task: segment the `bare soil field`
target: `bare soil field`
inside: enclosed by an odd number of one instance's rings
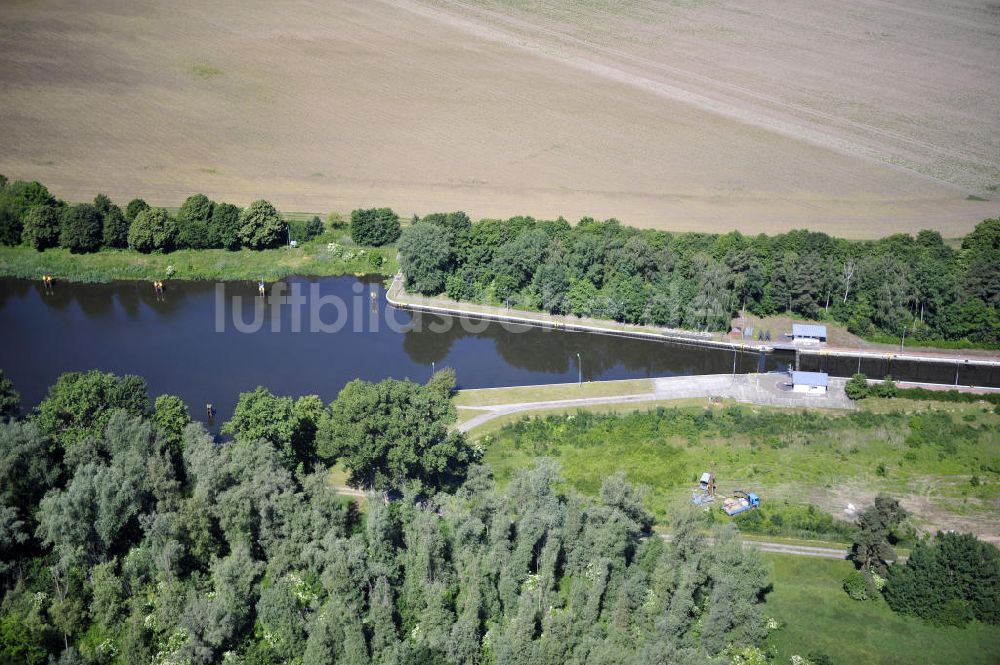
[[[140,194],[155,204],[176,205],[194,191],[242,204],[264,195],[284,210],[343,211],[366,205],[391,205],[403,214],[462,208],[474,217],[511,215],[616,217],[628,224],[674,230],[772,232],[805,227],[854,238],[933,228],[955,237],[1000,208],[1000,4],[969,0],[895,2],[859,0],[822,6],[809,0],[625,1],[374,0],[367,2],[130,2],[126,0],[6,0],[0,7],[0,174],[44,181],[61,197],[81,201],[101,190],[122,201]]]

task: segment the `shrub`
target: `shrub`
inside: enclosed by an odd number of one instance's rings
[[[26,213],[22,241],[26,244],[40,251],[57,245],[59,240],[60,225],[58,212],[53,206],[34,206]]]
[[[872,394],[877,397],[886,398],[895,398],[897,395],[897,386],[891,377],[886,377],[883,381],[872,386]]]
[[[313,216],[305,225],[304,233],[306,240],[310,240],[321,235],[324,231],[324,226],[322,220],[317,216]]]
[[[237,235],[241,244],[246,247],[257,250],[280,246],[285,240],[286,236],[285,225],[272,204],[263,199],[252,202],[240,215]]]
[[[174,248],[178,234],[178,227],[176,221],[169,216],[166,210],[162,208],[151,208],[141,212],[131,224],[128,235],[129,244],[135,250],[146,253],[157,251],[168,251]]]
[[[355,209],[351,214],[351,237],[354,242],[360,245],[379,246],[396,241],[401,236],[401,228],[398,216],[389,208]]]
[[[859,400],[864,399],[871,394],[870,386],[867,382],[867,377],[863,374],[859,373],[852,376],[845,384],[845,394],[852,400]]]
[[[102,216],[96,207],[91,204],[82,204],[64,208],[61,217],[60,245],[68,249],[73,253],[84,253],[97,251],[101,247],[102,237]]]
[[[959,627],[963,627],[974,618],[968,605],[964,600],[956,598],[952,598],[945,603],[942,608],[938,617],[938,622],[943,625]]]
[[[854,570],[843,579],[843,587],[845,591],[852,599],[860,601],[868,600],[874,597],[876,590],[873,583],[865,573],[859,570]]]
[[[916,400],[967,403],[973,403],[983,401],[996,405],[1000,405],[1000,394],[991,393],[987,394],[968,393],[955,390],[934,390],[918,387],[901,389],[897,388],[896,397]]]
[[[808,658],[814,665],[834,665],[832,658],[824,652],[814,651],[809,653]]]

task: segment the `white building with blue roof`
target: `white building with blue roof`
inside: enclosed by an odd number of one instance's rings
[[[828,374],[821,372],[792,371],[792,388],[793,392],[818,395],[826,395],[828,388]]]
[[[792,333],[793,341],[797,342],[818,343],[827,341],[827,329],[825,325],[811,324],[802,324],[794,323]]]

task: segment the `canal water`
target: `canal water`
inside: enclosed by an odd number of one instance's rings
[[[349,380],[395,378],[426,382],[434,368],[452,367],[462,389],[577,381],[580,364],[584,381],[733,372],[746,372],[782,369],[789,359],[669,343],[418,314],[388,307],[381,282],[374,278],[287,279],[261,299],[255,283],[168,282],[166,291],[159,297],[147,281],[90,285],[57,283],[49,294],[40,283],[0,278],[0,365],[21,393],[26,409],[38,404],[61,372],[92,369],[141,375],[148,381],[151,397],[170,392],[185,400],[196,418],[204,414],[204,404],[211,403],[217,408],[217,422],[228,418],[240,392],[264,385],[278,395],[316,394],[329,402]]]

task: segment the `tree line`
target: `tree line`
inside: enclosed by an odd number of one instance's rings
[[[104,194],[98,194],[92,203],[71,205],[52,196],[46,187],[37,181],[9,181],[0,175],[0,244],[13,245],[23,244],[41,251],[53,247],[62,247],[74,253],[96,252],[103,248],[118,249],[128,248],[141,252],[167,252],[177,249],[263,250],[287,244],[290,240],[307,241],[322,235],[325,229],[323,222],[317,215],[306,221],[285,220],[268,200],[259,199],[244,208],[226,202],[216,202],[199,193],[188,197],[174,216],[163,208],[151,207],[141,198],[132,199],[123,209]],[[389,208],[354,210],[351,216],[351,237],[359,245],[378,246],[398,240],[401,229],[398,216]]]
[[[960,249],[949,246],[937,231],[922,231],[915,235],[898,234],[871,241],[851,241],[804,230],[775,235],[676,233],[630,228],[614,220],[582,219],[578,224],[521,217],[473,222],[463,212],[426,215],[404,230],[398,246],[408,287],[423,294],[445,294],[454,299],[628,322],[708,331],[729,329],[731,318],[740,310],[760,316],[783,314],[835,321],[862,337],[899,336],[905,329],[908,340],[966,340],[977,345],[1000,345],[1000,219],[987,219],[962,239]]]
[[[261,388],[243,395],[226,429],[234,438],[220,443],[190,418],[184,402],[166,394],[151,404],[142,378],[93,372],[63,374],[40,405],[22,419],[16,390],[0,375],[0,663],[300,663],[304,665],[336,663],[708,663],[756,654],[767,627],[758,607],[768,576],[758,554],[744,549],[732,527],[716,529],[709,544],[697,515],[678,515],[671,542],[650,536],[653,519],[643,507],[642,494],[617,475],[607,479],[596,501],[564,489],[554,464],[542,464],[499,488],[463,436],[447,432],[455,410],[447,403],[453,377],[444,371],[423,386],[407,382],[351,383],[329,407],[313,397],[285,398]],[[325,464],[335,460],[347,466],[354,486],[373,489],[362,513],[331,486]]]

